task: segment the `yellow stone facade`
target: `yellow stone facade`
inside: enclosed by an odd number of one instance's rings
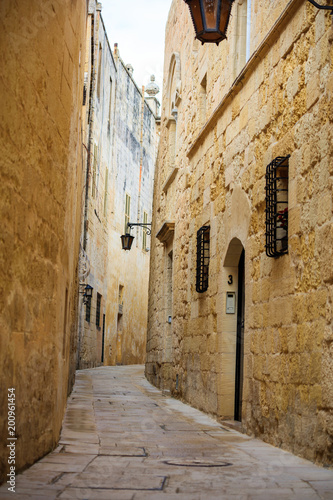
[[[86,24],[86,2],[63,0],[41,1],[37,0],[21,1],[3,0],[0,6],[1,42],[2,61],[0,78],[2,91],[1,108],[1,162],[0,177],[1,233],[0,240],[1,284],[0,303],[1,425],[0,482],[8,479],[8,411],[7,388],[15,388],[15,468],[16,472],[37,460],[57,444],[67,397],[74,379],[77,326],[78,281],[77,275],[80,229],[82,180],[81,143],[81,118],[83,71],[82,61]]]
[[[85,304],[81,294],[79,313],[78,368],[88,368],[102,365],[129,364],[141,364],[145,362],[148,300],[149,256],[150,239],[141,227],[133,227],[132,234],[135,238],[131,251],[122,250],[120,235],[125,234],[125,222],[138,223],[151,222],[157,135],[156,116],[145,96],[144,89],[137,87],[130,68],[124,64],[117,45],[111,50],[102,15],[102,5],[94,0],[89,3],[85,57],[85,79],[86,97],[83,108],[84,163],[86,170],[86,183],[83,195],[83,216],[79,279],[82,293],[86,285],[92,287],[92,298]]]
[[[320,464],[333,463],[333,342],[332,317],[333,295],[333,222],[332,217],[333,113],[333,32],[331,15],[317,9],[305,0],[234,0],[227,39],[219,45],[201,45],[195,38],[192,23],[185,1],[174,0],[170,10],[166,31],[161,134],[155,179],[146,374],[151,382],[197,407],[226,420],[239,419],[244,431]],[[268,258],[265,251],[266,167],[276,158],[288,156],[288,253],[277,258]],[[204,226],[210,227],[209,282],[207,292],[196,292],[197,231]],[[242,340],[237,349],[237,324],[242,330]],[[243,297],[240,292],[244,273]]]

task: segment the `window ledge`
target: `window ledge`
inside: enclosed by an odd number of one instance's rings
[[[171,238],[173,237],[175,228],[175,223],[170,221],[166,221],[159,230],[156,235],[156,237],[160,242],[165,243]]]

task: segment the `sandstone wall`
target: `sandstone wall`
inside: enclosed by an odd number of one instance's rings
[[[134,228],[132,232],[136,239],[130,252],[122,251],[120,236],[125,233],[125,212],[126,196],[130,197],[130,222],[143,222],[145,212],[147,221],[151,221],[154,166],[156,151],[156,122],[155,117],[130,73],[120,57],[118,48],[112,53],[101,14],[101,4],[91,1],[89,8],[85,67],[87,98],[84,108],[85,118],[84,138],[85,148],[84,160],[87,170],[87,187],[84,203],[85,221],[82,231],[82,241],[81,264],[88,263],[81,280],[82,286],[89,284],[93,289],[90,304],[90,317],[87,313],[87,306],[80,300],[79,349],[79,369],[101,365],[145,363],[146,343],[149,261],[149,236],[143,249],[143,230]],[[100,297],[99,326],[97,320],[98,314],[97,301]]]
[[[0,133],[1,141],[0,199],[2,228],[0,241],[1,275],[1,347],[1,479],[8,473],[7,454],[7,388],[16,388],[16,470],[22,469],[49,451],[56,444],[60,430],[67,396],[73,382],[75,366],[78,284],[77,279],[80,221],[80,196],[82,181],[80,121],[83,75],[81,62],[85,32],[86,2],[64,0],[40,1],[3,1],[0,7],[1,43],[2,63],[0,76],[2,93]]]
[[[85,368],[97,366],[103,364],[108,349],[105,342],[107,295],[108,253],[110,230],[113,218],[113,206],[115,170],[113,160],[114,130],[117,72],[102,18],[99,4],[91,1],[90,6],[87,31],[85,75],[87,97],[83,108],[85,115],[84,142],[84,161],[87,174],[86,179],[87,187],[83,197],[83,204],[85,208],[85,222],[83,226],[81,239],[84,250],[81,254],[81,261],[88,257],[87,272],[81,276],[81,289],[88,283],[93,289],[90,304],[90,318],[86,315],[87,307],[80,299],[79,322],[79,353],[78,368]],[[100,300],[100,305],[98,310],[98,300]]]
[[[152,203],[156,148],[156,119],[150,108],[143,98],[142,90],[138,88],[117,52],[117,94],[116,98],[114,154],[115,176],[113,182],[113,212],[109,245],[108,295],[107,324],[108,362],[112,364],[133,364],[145,362],[147,324],[150,235],[146,237],[146,245],[143,249],[143,228],[132,228],[131,233],[135,238],[130,252],[122,250],[120,236],[125,232],[125,205],[126,195],[130,196],[130,223],[143,223],[144,211],[150,224],[152,216]]]
[[[171,6],[166,32],[161,137],[155,181],[153,232],[152,246],[146,374],[150,381],[206,411],[227,419],[234,419],[236,321],[226,314],[226,292],[237,291],[238,262],[241,249],[245,248],[245,288],[244,363],[242,425],[244,430],[305,457],[323,463],[332,463],[333,384],[332,355],[332,135],[332,29],[330,16],[303,1],[267,2],[252,0],[250,48],[250,59],[239,64],[235,59],[240,41],[238,10],[243,2],[234,2],[227,41],[217,46],[202,46],[193,39],[193,29],[185,2],[175,0]],[[265,255],[265,168],[274,158],[289,155],[289,253],[275,260]],[[209,289],[203,294],[196,293],[196,232],[203,225],[210,225]],[[172,297],[172,324],[168,324],[167,294]],[[172,283],[168,290],[168,260],[172,257]],[[171,113],[173,103],[178,107],[177,123],[173,123]],[[233,274],[233,285],[227,283]]]

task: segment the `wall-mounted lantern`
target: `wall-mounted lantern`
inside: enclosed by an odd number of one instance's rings
[[[189,8],[197,39],[198,39],[203,43],[215,43],[218,45],[222,40],[226,39],[226,34],[232,6],[233,0],[184,0],[187,4]]]
[[[198,39],[203,43],[215,43],[218,45],[222,40],[226,39],[226,34],[228,26],[232,5],[235,0],[184,0],[189,8],[197,39]],[[326,6],[318,4],[315,0],[308,0],[312,5],[321,10],[330,10],[333,17],[333,6]]]
[[[82,283],[80,285],[82,288],[83,289],[79,292],[83,294],[83,303],[86,304],[92,297],[93,287],[88,284]]]
[[[151,223],[132,223],[128,222],[126,227],[130,230],[125,234],[120,236],[122,244],[122,249],[125,250],[130,250],[134,239],[134,236],[131,235],[130,232],[131,227],[135,226],[139,226],[145,228],[147,236],[151,234],[151,228],[148,226],[151,226]]]

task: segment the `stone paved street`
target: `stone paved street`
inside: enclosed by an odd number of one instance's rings
[[[116,367],[105,367],[77,372],[75,387],[69,400],[60,442],[56,450],[48,455],[16,478],[16,494],[8,492],[5,484],[0,489],[0,498],[45,499],[143,500],[156,499],[198,500],[203,499],[235,500],[240,499],[298,499],[302,500],[323,499],[333,499],[333,470],[325,470],[293,455],[237,432],[220,424],[203,413],[163,394],[145,380],[142,366]]]

